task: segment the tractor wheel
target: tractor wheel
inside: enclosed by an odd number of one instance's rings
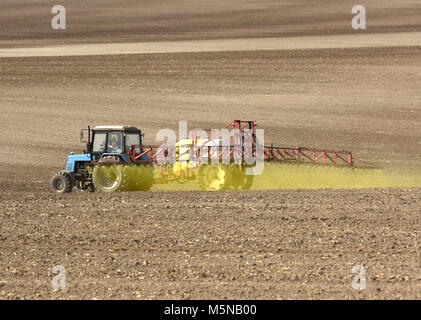
[[[198,174],[197,176],[199,188],[202,190],[221,190],[228,189],[230,180],[230,171],[227,165],[215,164],[208,165],[204,164],[199,166],[198,170]]]
[[[72,191],[73,187],[73,181],[70,175],[66,172],[60,172],[53,176],[50,182],[50,188],[52,192],[58,194],[69,193]]]
[[[233,164],[233,165],[230,166],[230,171],[231,185],[232,189],[239,190],[246,190],[250,189],[253,183],[254,176],[246,174],[246,167]]]
[[[127,191],[128,187],[129,187],[127,171],[126,170],[126,166],[122,165],[106,165],[104,166],[96,166],[93,170],[92,179],[93,177],[93,183],[95,187],[98,191],[107,192],[123,191]]]

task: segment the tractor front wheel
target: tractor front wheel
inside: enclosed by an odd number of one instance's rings
[[[60,172],[53,176],[50,182],[50,188],[52,192],[58,194],[69,193],[72,191],[73,187],[73,181],[70,175],[66,172]]]

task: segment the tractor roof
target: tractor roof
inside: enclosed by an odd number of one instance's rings
[[[96,126],[92,129],[95,130],[103,130],[108,131],[112,130],[121,131],[139,131],[139,129],[133,126]]]

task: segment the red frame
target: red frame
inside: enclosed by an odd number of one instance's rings
[[[264,161],[292,162],[300,162],[338,165],[353,166],[353,157],[351,151],[338,151],[314,148],[298,147],[276,147],[272,145],[270,146],[264,146]],[[157,163],[159,155],[163,152],[168,152],[169,148],[162,148],[157,145],[132,145],[129,154],[130,161],[137,163]],[[206,142],[213,140],[222,130],[230,128],[237,129],[244,135],[244,129],[251,129],[253,136],[255,136],[256,129],[256,125],[255,121],[232,120],[214,135],[209,138]],[[208,145],[208,159],[210,159],[212,154],[211,148],[214,148],[212,152],[218,152],[218,158],[220,158],[226,150],[222,146],[215,148]],[[183,155],[191,151],[191,149],[197,147],[197,138],[194,130],[192,139],[196,142],[183,154],[176,156],[176,161]],[[255,140],[253,140],[253,146],[252,150],[247,150],[241,149],[242,157],[242,162],[244,165],[244,155],[251,152],[254,154],[256,150]],[[235,146],[235,141],[233,146],[229,147],[228,155],[233,161],[234,157],[234,152],[238,151]],[[148,153],[150,160],[140,160],[140,158]],[[143,153],[136,154],[137,147],[143,149]],[[196,152],[201,152],[197,148]],[[208,128],[206,131],[211,132]]]

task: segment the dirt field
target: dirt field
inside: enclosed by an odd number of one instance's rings
[[[421,13],[421,4],[415,0],[366,0],[358,2],[347,0],[332,1],[321,0],[315,5],[312,1],[300,0],[215,0],[210,2],[206,0],[144,0],[140,1],[126,0],[115,1],[111,0],[68,0],[65,5],[67,14],[65,31],[54,31],[51,27],[51,8],[58,2],[39,0],[22,0],[18,2],[11,0],[3,0],[1,4],[0,19],[2,26],[0,30],[0,46],[9,47],[80,43],[106,43],[124,42],[202,39],[247,38],[331,35],[356,33],[351,27],[352,7],[358,4],[365,5],[367,13],[367,33],[381,33],[415,31],[421,31],[419,20]]]
[[[45,192],[32,192],[1,196],[2,213],[1,220],[1,298],[7,298],[199,298],[283,298],[419,298],[420,289],[419,256],[419,234],[420,190],[374,190],[366,191],[332,190],[300,191],[196,192],[157,192],[114,194],[79,194],[62,197],[56,197]],[[53,293],[48,269],[57,264],[64,265],[67,271],[66,291]],[[353,265],[364,265],[367,271],[367,288],[361,292],[351,288]]]
[[[179,120],[187,120],[189,127],[219,128],[232,119],[254,119],[265,132],[265,142],[283,146],[305,146],[352,150],[356,158],[376,163],[391,172],[421,172],[421,46],[396,46],[386,47],[276,50],[233,52],[204,52],[56,57],[0,58],[0,299],[29,298],[111,298],[150,299],[167,298],[320,299],[341,298],[398,299],[421,298],[420,220],[421,188],[230,191],[218,192],[162,191],[110,194],[72,194],[57,197],[49,193],[49,178],[63,167],[70,151],[81,152],[84,146],[79,141],[79,130],[93,124],[132,124],[144,130],[146,143],[155,143],[156,132],[163,128],[177,129]],[[69,44],[212,39],[345,35],[355,33],[350,27],[352,2],[343,1],[333,6],[330,1],[321,1],[316,10],[304,1],[261,1],[203,2],[194,0],[176,6],[170,1],[144,1],[142,5],[118,7],[111,1],[94,2],[69,1],[68,16],[69,29],[59,35],[50,30],[51,6],[43,1],[1,2],[0,23],[8,27],[0,29],[0,47],[7,48]],[[367,33],[420,32],[420,5],[412,1],[366,1],[369,14]],[[67,270],[66,291],[52,291],[50,268],[62,264]],[[361,264],[367,269],[367,289],[359,292],[351,288],[352,268]]]

